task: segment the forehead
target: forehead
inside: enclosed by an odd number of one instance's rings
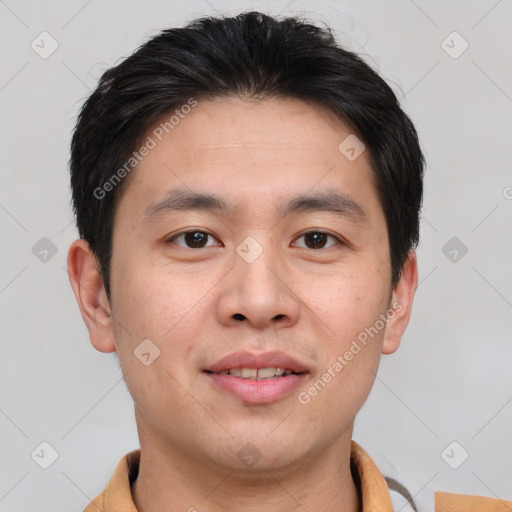
[[[344,193],[359,196],[359,202],[365,204],[375,202],[376,196],[372,170],[365,150],[355,159],[347,158],[344,140],[352,141],[356,136],[348,125],[326,108],[299,100],[282,98],[259,100],[228,97],[199,101],[194,108],[178,109],[163,117],[145,133],[145,141],[151,140],[152,148],[136,167],[121,202],[137,202],[142,210],[158,197],[164,197],[167,191],[177,187],[204,194],[213,190],[239,201],[240,206],[266,202],[276,196],[297,195],[312,191],[316,192],[335,187]]]
[[[168,149],[178,146],[182,152],[190,151],[213,154],[229,153],[230,156],[239,157],[245,160],[252,153],[273,152],[281,154],[281,158],[288,156],[290,160],[305,156],[308,151],[317,161],[319,148],[323,153],[327,149],[333,150],[335,156],[340,156],[338,146],[342,140],[353,132],[346,123],[325,107],[316,104],[290,98],[275,98],[263,100],[234,97],[221,98],[198,101],[196,107],[187,114],[180,117],[174,116],[165,116],[147,132],[160,147],[160,142],[167,143]],[[167,123],[172,117],[174,125]]]

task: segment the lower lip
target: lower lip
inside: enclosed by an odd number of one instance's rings
[[[246,379],[229,375],[222,375],[211,373],[205,373],[211,379],[214,384],[231,395],[242,400],[247,403],[256,404],[261,404],[274,402],[287,395],[300,386],[308,374],[293,374],[283,377],[278,377],[270,379],[257,380],[253,379]]]

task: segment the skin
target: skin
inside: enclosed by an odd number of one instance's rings
[[[128,388],[133,398],[142,454],[139,475],[131,490],[139,512],[188,510],[209,511],[311,510],[356,512],[361,506],[350,470],[350,445],[355,417],[371,390],[381,355],[395,352],[408,322],[417,281],[416,257],[411,250],[398,284],[393,289],[386,221],[377,194],[366,151],[351,162],[337,148],[352,131],[345,123],[323,108],[292,99],[255,100],[226,98],[202,101],[141,161],[124,191],[115,214],[111,282],[111,303],[107,299],[95,258],[84,239],[73,242],[67,259],[71,282],[94,348],[103,352],[117,351]],[[256,352],[282,350],[308,366],[310,372],[299,389],[271,404],[248,404],[219,390],[201,370],[227,354],[241,349]],[[372,325],[397,300],[402,307],[376,336],[305,406],[298,401],[298,393],[310,388],[365,329]],[[364,220],[324,211],[297,212],[283,216],[277,207],[294,196],[330,191],[346,194],[364,210]],[[232,208],[226,211],[165,211],[148,219],[145,210],[176,188],[218,196]],[[160,349],[160,356],[149,366],[142,365],[132,352],[146,338]],[[247,263],[235,250],[248,235],[254,238],[264,251],[253,263]],[[189,229],[212,234],[204,248],[188,248],[184,237],[169,239]],[[250,441],[262,456],[254,466],[246,467],[236,453]],[[328,232],[324,248],[310,248],[311,232]]]

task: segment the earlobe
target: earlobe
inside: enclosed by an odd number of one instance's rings
[[[382,351],[383,354],[391,354],[397,350],[400,344],[402,336],[409,322],[412,309],[412,305],[418,281],[417,262],[415,251],[411,250],[404,265],[400,279],[394,290],[389,310],[387,315],[389,319],[386,328]]]
[[[72,243],[68,252],[67,262],[69,279],[84,321],[88,329],[92,345],[99,351],[108,353],[116,350],[115,344],[110,305],[105,290],[103,280],[98,270],[97,260],[86,241],[80,238]]]

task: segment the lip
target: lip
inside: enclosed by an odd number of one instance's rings
[[[229,375],[221,375],[213,373],[204,373],[215,386],[232,396],[246,403],[253,404],[265,404],[275,402],[296,390],[307,377],[308,373],[298,374],[292,374],[288,376],[264,380],[245,379]]]
[[[308,368],[294,358],[282,352],[272,351],[259,354],[243,351],[229,354],[203,370],[204,373],[217,388],[246,403],[255,404],[264,404],[274,402],[288,395],[299,387],[308,376],[309,372]],[[232,375],[219,375],[218,372],[235,368],[251,368],[258,369],[272,367],[290,370],[296,373],[290,375],[261,380],[240,378]]]
[[[241,351],[226,355],[210,366],[202,371],[216,373],[234,368],[251,368],[256,369],[273,367],[291,370],[296,373],[309,372],[308,368],[291,356],[279,351],[270,351],[258,354],[245,351]]]

